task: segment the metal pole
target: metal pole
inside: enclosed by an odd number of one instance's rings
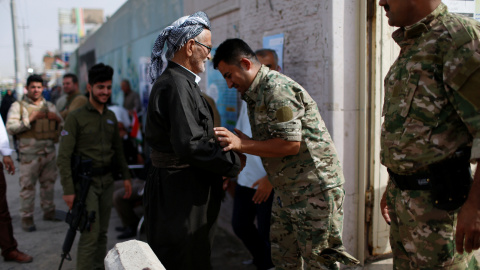
[[[12,28],[13,40],[14,54],[14,58],[15,78],[14,87],[16,88],[17,92],[17,96],[20,97],[23,93],[20,83],[20,78],[18,69],[19,65],[19,59],[17,54],[18,50],[17,45],[18,45],[17,36],[17,26],[16,15],[15,4],[14,0],[10,0],[11,8]]]
[[[18,70],[19,62],[17,53],[18,51],[17,44],[18,46],[17,35],[17,21],[15,7],[15,2],[14,0],[10,0],[10,10],[12,17],[12,24],[13,44],[13,56],[15,60],[15,83],[14,85],[17,91],[17,96],[20,97],[23,93],[20,83],[20,76]]]
[[[30,54],[30,48],[32,45],[31,41],[27,41],[25,34],[25,30],[29,28],[25,23],[24,21],[23,24],[24,25],[18,26],[20,30],[21,29],[22,29],[23,43],[24,48],[25,66],[25,71],[28,73],[26,74],[30,73],[27,71],[32,67],[31,63]]]

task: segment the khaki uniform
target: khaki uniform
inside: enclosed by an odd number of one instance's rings
[[[480,86],[480,23],[459,15],[450,14],[444,4],[440,4],[438,8],[419,22],[413,25],[399,29],[393,33],[393,38],[401,48],[400,54],[385,78],[385,98],[383,110],[384,122],[381,135],[381,162],[394,173],[402,175],[412,175],[428,171],[427,166],[445,160],[460,148],[466,147],[471,148],[471,161],[480,158],[480,113],[480,96],[478,90]],[[458,255],[455,251],[454,241],[457,211],[446,211],[433,208],[433,201],[429,190],[399,190],[393,183],[389,183],[387,190],[387,201],[392,221],[390,235],[391,244],[394,255],[394,268],[399,269],[421,268],[426,269],[467,269],[478,269],[477,263],[471,254]]]
[[[301,142],[299,153],[295,155],[276,158],[262,158],[263,165],[275,190],[275,197],[272,212],[271,230],[272,260],[278,269],[300,269],[303,263],[308,269],[337,269],[336,261],[349,265],[359,263],[346,252],[341,239],[343,223],[344,177],[335,148],[315,102],[301,86],[286,76],[262,66],[252,84],[242,97],[246,101],[254,140],[266,140],[274,138]]]
[[[59,168],[64,195],[74,194],[78,191],[72,179],[72,172],[70,166],[72,154],[78,154],[83,159],[92,159],[93,178],[86,201],[87,212],[96,211],[96,221],[92,223],[90,231],[85,231],[80,235],[77,260],[77,269],[103,269],[103,260],[106,255],[107,233],[111,210],[112,208],[114,187],[113,183],[112,166],[118,167],[126,180],[130,178],[126,161],[124,157],[122,143],[119,136],[117,120],[113,112],[105,108],[101,115],[91,104],[87,103],[84,107],[69,113],[64,129],[61,134],[61,139],[57,163]]]
[[[35,105],[32,100],[25,96],[23,100],[13,103],[9,111],[6,126],[8,133],[14,135],[18,138],[20,159],[20,201],[21,205],[20,210],[20,216],[24,218],[33,216],[35,196],[35,186],[38,179],[40,186],[40,203],[44,213],[49,213],[55,210],[55,206],[53,202],[54,189],[54,185],[57,175],[57,169],[55,165],[55,148],[54,143],[58,140],[58,136],[60,128],[63,123],[58,123],[54,120],[45,119],[38,119],[30,124],[29,115],[34,111],[53,112],[60,116],[58,112],[53,104],[43,99],[39,105]]]
[[[76,93],[75,93],[71,96],[67,97],[67,101],[64,110],[63,108],[60,114],[65,120],[69,112],[73,111],[83,106],[88,102],[88,98],[84,95],[79,92],[78,92]]]

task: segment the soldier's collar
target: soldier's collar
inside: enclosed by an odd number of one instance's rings
[[[393,33],[392,36],[396,43],[400,45],[404,41],[415,38],[419,37],[424,33],[429,31],[436,20],[440,16],[444,15],[449,11],[446,5],[442,3],[437,7],[434,11],[418,22],[412,25],[400,28]]]
[[[87,109],[87,110],[91,111],[95,111],[98,112],[96,108],[91,104],[90,100],[89,99],[86,105],[85,105]],[[104,109],[103,107],[103,111],[104,113],[107,109],[108,111],[108,107],[105,103]]]
[[[34,101],[25,94],[23,98],[24,101],[30,104],[34,104]],[[45,102],[45,100],[43,96],[40,97],[41,101],[39,104],[39,105],[43,105]]]
[[[270,70],[269,68],[264,65],[263,64],[257,73],[257,74],[255,78],[250,86],[247,91],[246,90],[244,94],[242,97],[245,101],[246,99],[244,98],[248,97],[252,99],[255,99],[257,92],[257,87]]]

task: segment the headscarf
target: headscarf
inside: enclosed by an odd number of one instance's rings
[[[162,31],[157,38],[153,47],[151,57],[150,72],[151,84],[155,81],[157,77],[161,75],[165,67],[165,62],[173,57],[174,53],[176,52],[185,45],[187,41],[197,36],[205,29],[210,30],[210,22],[206,14],[201,11],[199,11],[191,15],[182,17],[174,22]],[[166,42],[167,49],[163,50]]]

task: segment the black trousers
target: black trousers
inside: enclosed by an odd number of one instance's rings
[[[211,269],[210,259],[214,225],[218,216],[223,193],[221,177],[193,167],[182,169],[165,169],[152,166],[147,177],[144,196],[145,220],[145,226],[148,243],[165,268],[169,270]]]
[[[12,221],[11,217],[9,213],[7,201],[6,194],[7,187],[3,169],[3,165],[4,164],[0,163],[0,247],[2,251],[2,256],[6,256],[9,253],[17,248],[17,243],[13,235]]]
[[[257,269],[263,270],[272,268],[274,266],[271,259],[271,249],[269,240],[272,205],[274,195],[273,190],[266,202],[255,204],[252,199],[257,189],[242,186],[237,184],[235,191],[234,203],[232,219],[232,226],[235,233],[242,241],[253,257],[253,262]],[[256,217],[258,228],[254,223]]]

